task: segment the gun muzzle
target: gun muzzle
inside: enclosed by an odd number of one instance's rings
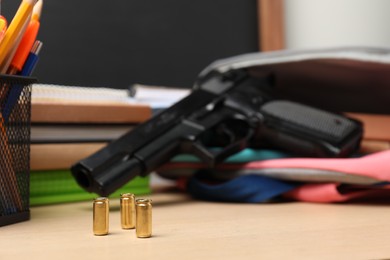
[[[132,179],[141,174],[143,168],[141,162],[135,158],[131,158],[133,159],[117,162],[109,166],[111,167],[96,168],[92,171],[85,162],[81,161],[73,166],[71,167],[72,174],[79,185],[87,191],[96,193],[102,196],[108,196]]]

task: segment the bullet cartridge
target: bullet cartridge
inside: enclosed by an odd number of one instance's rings
[[[135,198],[134,194],[128,193],[124,193],[126,194],[121,194],[120,202],[120,206],[121,224],[122,229],[134,229],[135,227],[136,215],[135,202]]]
[[[101,198],[96,198],[93,203],[93,229],[94,235],[99,236],[107,235],[109,231],[109,202],[108,198],[104,197],[99,197]]]
[[[137,199],[136,202],[136,233],[137,237],[142,238],[147,238],[152,236],[152,207],[151,200],[147,199]]]

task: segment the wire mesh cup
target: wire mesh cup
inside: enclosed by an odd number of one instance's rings
[[[0,172],[0,226],[11,224],[27,220],[30,218],[29,201],[29,184],[30,162],[30,137],[31,99],[32,83],[36,82],[36,79],[16,76],[0,75]]]

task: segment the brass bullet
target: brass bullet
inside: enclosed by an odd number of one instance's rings
[[[147,199],[137,199],[136,202],[136,233],[137,237],[142,238],[147,238],[152,236],[152,207],[151,200]]]
[[[128,193],[124,193],[126,194],[121,194],[120,202],[121,222],[122,229],[134,229],[135,227],[136,215],[135,202],[135,198],[134,194]]]
[[[96,198],[93,203],[93,229],[94,235],[99,236],[107,235],[109,231],[109,202],[108,198],[104,197],[99,197],[101,198]]]

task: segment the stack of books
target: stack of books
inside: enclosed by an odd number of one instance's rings
[[[372,153],[386,150],[390,149],[390,115],[384,114],[379,114],[357,113],[347,113],[347,115],[353,118],[360,120],[364,125],[364,132],[363,139],[361,145],[361,152],[365,154],[368,153]]]
[[[78,186],[71,174],[70,167],[78,161],[90,155],[103,147],[108,143],[129,131],[138,124],[150,118],[152,114],[152,110],[149,104],[140,102],[128,95],[128,91],[104,88],[95,88],[73,87],[53,85],[35,84],[32,90],[31,119],[32,124],[31,128],[30,179],[30,205],[37,205],[93,199],[97,195],[88,193]],[[130,192],[136,194],[145,194],[150,192],[149,185],[149,179],[138,177],[124,186],[111,196],[116,197],[125,192]]]

